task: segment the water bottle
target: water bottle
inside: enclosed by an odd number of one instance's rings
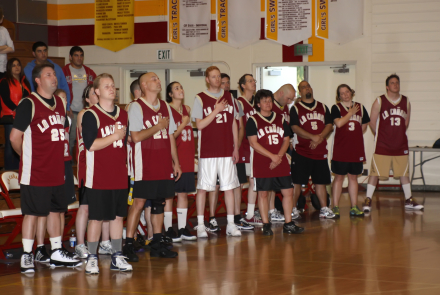
[[[73,248],[76,246],[77,241],[75,235],[75,230],[72,229],[71,234],[72,232],[70,239],[69,237],[70,247]]]
[[[6,258],[9,259],[13,258],[13,254],[11,253],[6,252]]]

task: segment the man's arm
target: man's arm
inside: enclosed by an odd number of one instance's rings
[[[372,108],[370,116],[370,120],[369,125],[372,131],[373,135],[376,135],[376,128],[377,120],[379,115],[380,109],[380,104],[379,104],[377,99],[376,99],[372,106]]]
[[[410,120],[411,109],[411,105],[408,101],[407,116],[407,117],[405,121],[406,128],[410,127],[409,126]]]
[[[6,45],[0,46],[0,53],[4,54],[11,53],[15,51],[13,42],[10,37],[9,32],[6,30],[4,30],[2,36],[3,34],[3,39],[6,39]]]
[[[159,131],[168,127],[170,121],[168,117],[165,118],[159,117],[158,122],[158,124],[150,128],[139,131],[131,131],[131,136],[132,142],[137,143],[147,139],[153,136]],[[175,136],[171,136],[169,137],[173,137]]]
[[[22,150],[23,136],[24,132],[17,130],[19,129],[13,128],[12,129],[10,134],[10,138],[11,144],[14,150],[17,154],[21,156],[22,154]]]
[[[92,112],[86,112],[83,116],[82,123],[82,131],[84,142],[85,148],[90,151],[96,151],[101,150],[107,147],[112,144],[116,141],[125,139],[126,129],[127,126],[122,126],[122,129],[117,128],[121,125],[114,125],[114,134],[108,136],[103,138],[97,138],[98,128],[96,119]]]
[[[238,141],[238,130],[236,121],[234,118],[233,123],[232,130],[233,134],[234,148],[232,156],[233,164],[235,164],[238,162],[239,158],[239,153],[238,148],[239,150]]]
[[[217,114],[226,109],[227,105],[227,101],[224,99],[218,99],[215,105],[215,107],[213,111],[206,117],[202,119],[200,118],[196,118],[196,126],[198,130],[201,130],[208,126],[214,119],[215,118]]]
[[[171,152],[173,163],[174,167],[173,168],[174,178],[175,176],[175,181],[177,181],[180,179],[182,172],[179,161],[178,156],[176,145],[176,142],[174,136],[170,136]]]

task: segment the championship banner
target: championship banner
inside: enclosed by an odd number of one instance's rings
[[[243,48],[259,40],[260,38],[261,14],[261,0],[216,0],[216,9],[217,13],[216,24],[216,31],[217,41],[225,43],[235,48]]]
[[[317,37],[331,41],[335,43],[347,43],[363,35],[363,19],[364,5],[363,0],[317,0],[316,34]]]
[[[265,38],[287,46],[291,46],[312,36],[312,17],[311,13],[312,9],[312,0],[292,0],[288,1],[282,0],[266,0],[266,20]]]
[[[116,52],[134,44],[134,0],[95,0],[95,29],[94,40],[95,45],[99,46],[112,51]]]
[[[210,39],[211,4],[211,0],[168,0],[168,42],[181,45],[184,49],[193,49],[203,45],[209,43]]]

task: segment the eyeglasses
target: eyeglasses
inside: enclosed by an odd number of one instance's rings
[[[253,82],[257,83],[257,80],[253,79],[249,80],[246,80],[247,83],[252,83]]]

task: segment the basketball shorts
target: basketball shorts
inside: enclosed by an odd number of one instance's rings
[[[195,186],[195,177],[194,172],[187,172],[182,174],[180,178],[175,184],[175,193],[192,193],[196,191]]]
[[[175,193],[175,181],[172,179],[167,179],[165,180],[143,180],[134,182],[133,191],[133,198],[154,200],[157,199],[165,199],[169,198],[174,197]]]
[[[59,186],[42,187],[36,186],[26,185],[20,184],[20,194],[22,215],[42,216],[40,217],[48,216],[50,212],[57,212],[61,213],[67,211],[68,204],[67,199],[65,195],[65,188],[64,184]]]
[[[218,175],[220,186],[220,190],[225,191],[233,189],[239,186],[239,181],[237,175],[236,165],[233,164],[232,157],[224,157],[220,158],[199,158],[198,176],[197,189],[200,189],[208,191],[214,191],[215,189],[217,177]]]
[[[240,184],[248,183],[247,182],[246,170],[245,163],[238,163],[236,164],[237,172],[237,176]]]
[[[380,180],[385,180],[389,179],[390,171],[391,169],[393,172],[393,177],[398,178],[404,176],[409,176],[409,155],[394,156],[373,154],[373,158],[372,159],[370,176],[378,176]]]
[[[358,175],[362,174],[363,170],[363,162],[349,162],[333,161],[332,159],[331,164],[331,170],[334,174],[341,175],[345,175],[349,174],[354,175]]]
[[[254,186],[254,190],[259,191],[280,191],[280,190],[293,188],[293,185],[291,176],[282,176],[282,177],[260,178],[255,178]]]
[[[127,197],[127,189],[109,190],[104,190],[85,188],[85,194],[87,195],[89,208],[89,220],[112,220],[116,219],[116,216],[121,217],[126,217],[128,212]]]
[[[292,155],[291,164],[291,173],[292,179],[294,184],[308,184],[310,176],[314,184],[322,185],[331,184],[331,177],[328,162],[327,160],[318,160],[305,157],[297,153]]]

